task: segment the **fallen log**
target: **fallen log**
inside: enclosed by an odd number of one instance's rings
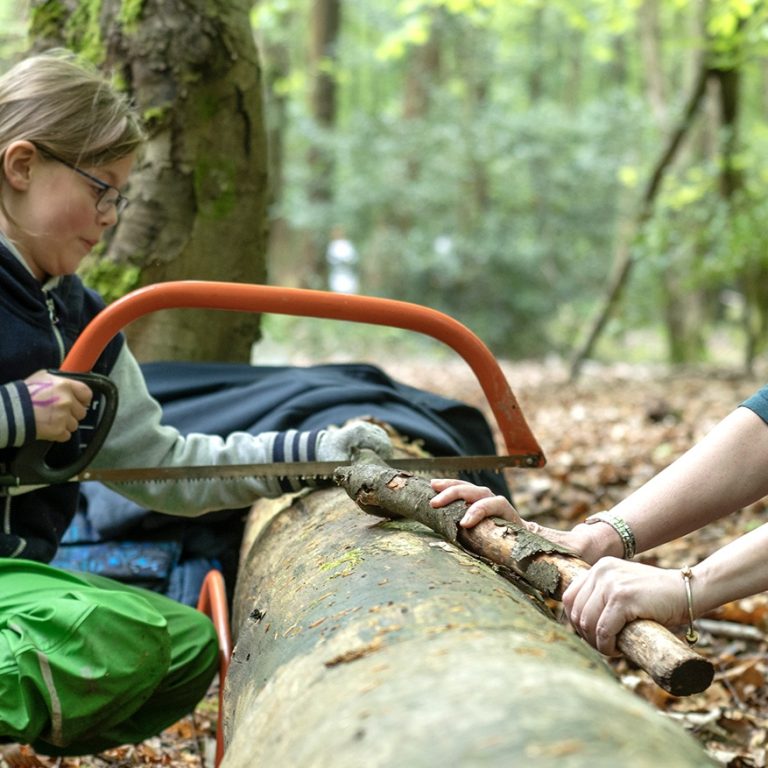
[[[680,727],[620,685],[603,658],[550,616],[546,605],[534,595],[528,595],[484,563],[414,521],[378,521],[362,513],[341,489],[327,489],[255,504],[246,529],[233,611],[234,649],[225,685],[224,724],[226,750],[221,768],[251,768],[255,766],[407,766],[540,766],[657,768],[660,764],[685,768],[713,765],[697,742]]]
[[[508,568],[542,594],[559,600],[567,587],[576,576],[589,569],[589,565],[571,553],[520,526],[498,519],[487,519],[471,529],[460,528],[459,522],[466,510],[466,504],[460,500],[437,510],[428,503],[435,494],[427,480],[402,471],[395,470],[380,462],[368,461],[337,469],[335,480],[360,507],[371,514],[392,518],[404,517],[422,523],[451,542],[498,565]],[[627,624],[617,638],[617,646],[624,656],[648,673],[659,686],[677,697],[699,693],[711,685],[714,675],[714,665],[661,625],[650,620],[636,620]]]

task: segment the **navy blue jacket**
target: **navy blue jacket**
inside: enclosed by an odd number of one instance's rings
[[[104,306],[103,300],[76,276],[66,276],[43,287],[14,254],[0,243],[0,426],[0,466],[4,467],[21,445],[35,439],[34,416],[31,400],[21,381],[40,369],[57,369],[83,328]],[[2,497],[2,524],[0,528],[0,557],[21,557],[47,562],[52,559],[60,539],[76,511],[79,487],[75,484],[46,487],[26,494]],[[68,443],[55,445],[46,458],[52,466],[70,464],[80,451],[81,436],[77,434]],[[96,372],[108,374],[123,343],[122,336],[117,336],[107,347],[94,368]]]

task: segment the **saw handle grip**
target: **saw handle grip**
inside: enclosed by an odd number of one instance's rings
[[[48,464],[46,458],[54,443],[50,441],[38,440],[21,447],[9,465],[10,484],[18,486],[23,485],[47,485],[65,482],[85,469],[91,462],[102,446],[114,421],[118,403],[118,391],[116,386],[108,377],[90,372],[86,373],[65,372],[60,370],[51,370],[53,374],[81,381],[88,385],[95,395],[101,395],[101,411],[88,444],[73,463],[62,467],[55,467]]]

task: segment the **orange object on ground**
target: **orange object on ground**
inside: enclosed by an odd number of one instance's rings
[[[218,570],[212,570],[207,573],[203,583],[198,601],[197,608],[211,618],[215,628],[219,644],[219,684],[217,730],[215,766],[219,766],[224,755],[223,721],[223,703],[224,685],[232,650],[232,646],[227,599],[224,578]]]

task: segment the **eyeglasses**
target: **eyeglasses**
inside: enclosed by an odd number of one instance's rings
[[[49,150],[36,144],[39,151],[53,160],[62,164],[89,180],[93,184],[101,191],[96,201],[95,207],[98,212],[104,214],[108,213],[111,207],[114,207],[118,216],[126,209],[130,202],[128,198],[123,195],[113,186],[72,164],[53,153]]]

